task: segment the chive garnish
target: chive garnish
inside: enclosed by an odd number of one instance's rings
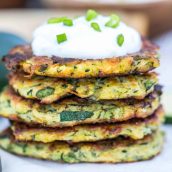
[[[57,41],[59,44],[66,41],[67,39],[67,37],[65,33],[57,35],[56,36]]]
[[[122,46],[124,42],[124,38],[123,34],[119,34],[117,37],[117,42],[119,46]]]
[[[99,32],[101,32],[101,30],[99,24],[95,22],[92,22],[91,25],[91,27],[95,30]]]
[[[119,16],[115,14],[113,14],[110,16],[110,20],[105,24],[105,26],[113,28],[115,28],[119,26],[120,20]]]
[[[67,26],[73,26],[73,21],[70,19],[66,18],[63,20],[63,24]]]
[[[60,18],[55,17],[53,18],[48,19],[48,24],[54,24],[59,23],[64,21],[65,18],[66,20],[66,17],[58,17]]]
[[[96,14],[98,13],[94,10],[91,9],[87,11],[86,15],[86,19],[87,21],[91,21],[92,19],[96,18],[98,14]]]

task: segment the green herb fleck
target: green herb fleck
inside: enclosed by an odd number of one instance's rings
[[[113,28],[115,28],[119,26],[120,20],[119,16],[115,14],[113,14],[110,16],[110,20],[105,24],[105,26]]]
[[[41,144],[36,144],[36,146],[35,146],[37,150],[41,150],[44,149],[44,145],[40,143]]]
[[[61,122],[68,121],[77,121],[84,120],[91,117],[93,114],[93,112],[87,111],[64,111],[60,113],[60,120]]]
[[[65,18],[66,20],[66,17],[57,17],[59,18],[56,17],[48,19],[48,24],[56,24],[64,21]]]
[[[68,84],[74,84],[76,80],[72,79],[73,78],[69,78],[66,80]]]
[[[122,46],[124,42],[124,38],[123,34],[119,34],[117,37],[117,42],[120,47]]]
[[[149,143],[146,142],[144,142],[139,145],[147,145]]]
[[[17,142],[16,145],[19,146],[17,147],[21,149],[23,153],[26,153],[27,149],[27,145],[28,147],[27,143]]]
[[[73,26],[73,21],[70,19],[67,18],[63,20],[63,24],[67,26]]]
[[[77,66],[74,66],[74,69],[77,69]]]
[[[57,111],[55,110],[57,109],[53,108],[53,106],[49,104],[50,105],[42,105],[40,106],[38,111],[40,112],[47,113],[53,113]]]
[[[122,153],[127,153],[127,150],[122,150]]]
[[[96,14],[98,13],[94,10],[91,9],[87,11],[86,16],[86,20],[89,21],[90,21],[96,18],[98,14]]]
[[[85,72],[89,72],[91,70],[89,69],[85,69]]]
[[[67,39],[67,37],[65,33],[57,35],[56,36],[57,41],[59,44],[66,41]]]
[[[11,107],[11,100],[7,100],[7,107]]]
[[[48,68],[48,64],[44,64],[40,66],[39,71],[39,72],[43,72]]]
[[[91,22],[91,27],[95,30],[99,32],[101,32],[101,30],[99,24],[95,22],[93,22],[92,24]]]
[[[27,94],[28,96],[32,96],[33,89],[32,91],[32,89],[28,91]]]
[[[55,90],[53,89],[55,88],[50,87],[46,87],[46,88],[39,90],[36,94],[36,96],[40,99],[44,98],[53,94]]]
[[[63,88],[67,88],[69,86],[67,84],[63,84],[62,86]]]
[[[149,80],[147,80],[144,84],[146,91],[147,91],[153,87],[154,84],[155,83]]]

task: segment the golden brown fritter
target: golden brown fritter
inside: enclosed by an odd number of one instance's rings
[[[37,99],[44,103],[49,104],[64,97],[71,95],[75,95],[81,98],[88,98],[96,101],[103,100],[109,100],[118,99],[131,98],[142,99],[151,92],[153,92],[155,86],[158,82],[157,74],[153,73],[143,75],[139,75],[119,76],[109,78],[75,79],[64,79],[54,78],[39,76],[34,76],[31,78],[26,77],[22,74],[16,73],[10,75],[9,80],[10,85],[12,86],[14,90],[22,96],[26,98],[33,99]]]
[[[9,129],[0,134],[0,147],[9,152],[19,155],[53,161],[70,163],[89,162],[98,162],[115,163],[130,162],[146,160],[151,158],[158,154],[161,150],[163,145],[163,134],[159,131],[140,140],[134,140],[130,139],[118,138],[114,140],[104,141],[89,143],[81,143],[69,144],[62,142],[45,143],[37,142],[20,142],[16,141],[12,138],[12,134]]]
[[[45,105],[33,100],[25,99],[19,96],[10,88],[6,88],[0,95],[0,112],[1,116],[8,118],[12,120],[20,121],[25,123],[34,124],[39,124],[43,126],[51,127],[55,127],[72,126],[80,124],[93,123],[115,122],[124,121],[134,118],[144,118],[151,115],[158,108],[160,104],[160,95],[156,92],[152,93],[143,100],[128,99],[124,100],[103,101],[97,102],[89,100],[81,99],[72,97],[57,102],[52,104]]]
[[[16,122],[12,123],[12,129],[16,140],[23,141],[34,141],[47,143],[50,142],[58,141],[79,142],[89,142],[102,140],[109,139],[113,139],[118,137],[119,136],[123,136],[128,137],[125,139],[131,138],[136,140],[138,139],[142,139],[147,135],[151,134],[159,128],[164,119],[164,112],[161,106],[153,115],[144,119],[133,119],[125,122],[109,124],[107,123],[103,124],[81,125],[70,127],[52,129],[50,128],[45,128],[34,126],[29,126],[23,123],[18,123]]]
[[[159,66],[159,61],[157,52],[158,48],[147,40],[143,40],[142,50],[139,52],[120,57],[113,57],[102,59],[89,59],[85,60],[72,58],[67,59],[67,58],[54,57],[50,58],[45,56],[37,56],[33,55],[30,45],[19,46],[12,49],[4,58],[5,63],[6,61],[6,65],[9,70],[22,70],[30,75],[39,75],[52,77],[65,78],[75,78],[98,77],[102,77],[118,75],[125,75],[132,74],[145,73]]]

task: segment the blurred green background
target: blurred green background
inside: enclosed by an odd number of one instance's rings
[[[0,82],[0,91],[7,83],[7,76],[8,72],[4,65],[2,61],[2,57],[7,54],[8,51],[13,47],[20,44],[25,44],[26,42],[26,41],[18,36],[8,33],[2,32],[0,32],[0,60],[1,58],[0,67],[0,75],[1,73]]]

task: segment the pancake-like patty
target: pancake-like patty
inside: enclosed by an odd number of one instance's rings
[[[48,128],[32,127],[25,125],[27,124],[13,122],[12,127],[13,133],[14,135],[16,140],[23,141],[34,141],[47,143],[50,142],[58,141],[79,142],[89,142],[101,140],[112,139],[121,136],[129,137],[136,140],[139,139],[143,139],[146,135],[151,134],[156,130],[157,130],[163,121],[164,117],[164,112],[161,106],[153,115],[144,119],[135,119],[124,122],[111,124],[101,124],[83,125],[71,127],[59,128],[54,129]]]
[[[121,75],[141,73],[145,73],[159,66],[159,62],[157,50],[158,48],[147,40],[143,40],[142,50],[140,52],[119,57],[113,57],[102,59],[89,59],[85,60],[81,59],[69,58],[70,59],[65,58],[55,57],[37,56],[33,55],[32,49],[29,45],[21,46],[16,47],[9,52],[10,53],[3,58],[6,63],[6,65],[9,70],[16,70],[20,69],[31,75],[35,74],[40,75],[52,77],[65,78],[74,78],[97,77],[103,77],[115,75]]]
[[[10,88],[6,88],[0,95],[0,112],[1,116],[14,120],[32,124],[38,124],[49,127],[56,127],[71,126],[80,124],[91,123],[96,123],[111,122],[124,121],[133,118],[144,118],[150,115],[157,109],[160,104],[160,99],[159,94],[155,92],[148,96],[143,100],[128,99],[124,100],[103,101],[97,102],[89,100],[74,98],[70,98],[62,100],[52,104],[47,105],[39,103],[36,101],[29,99],[25,99],[19,96]]]
[[[11,74],[9,78],[9,82],[16,92],[17,92],[22,96],[26,98],[33,99],[39,99],[43,103],[49,104],[63,97],[74,94],[75,95],[82,98],[87,98],[98,101],[99,100],[108,100],[117,99],[130,98],[143,99],[147,95],[154,90],[154,87],[158,82],[157,74],[153,73],[142,75],[117,76],[115,77],[108,78],[76,79],[65,79],[67,80],[62,79],[45,77],[38,76],[34,76],[31,78],[25,77],[24,75],[15,73],[17,74]]]
[[[129,162],[145,160],[149,159],[153,157],[158,154],[161,150],[163,145],[163,135],[161,132],[157,132],[151,135],[147,136],[141,140],[135,140],[120,138],[114,140],[89,143],[83,143],[69,144],[61,142],[46,143],[34,142],[20,142],[13,140],[11,132],[8,130],[0,134],[0,147],[12,153],[20,155],[25,156],[36,158],[61,162],[71,163],[86,162],[99,162],[114,163]]]

